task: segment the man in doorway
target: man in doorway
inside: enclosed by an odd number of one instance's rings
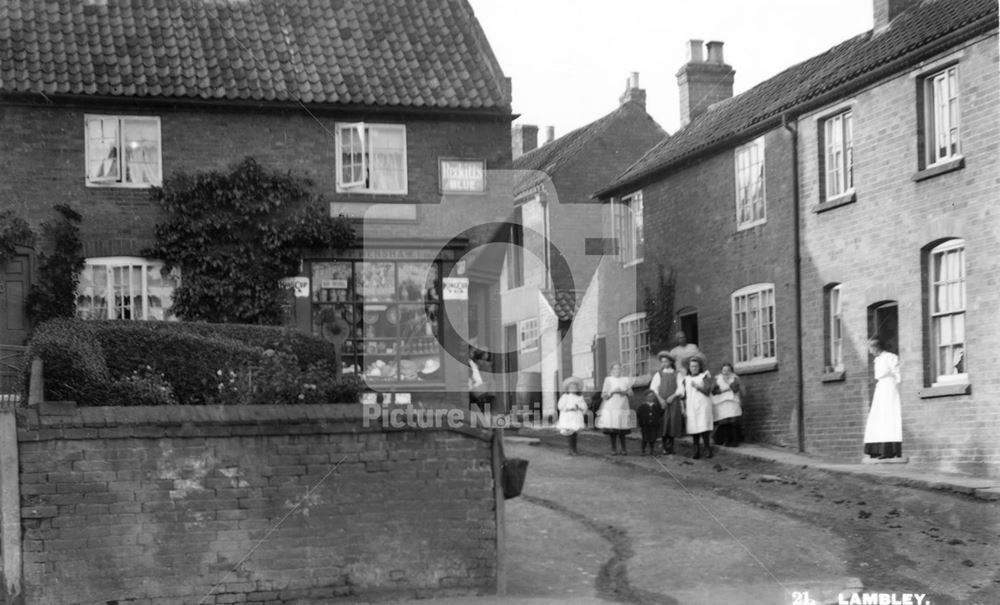
[[[675,336],[676,346],[668,352],[673,357],[679,377],[686,375],[687,371],[687,363],[690,358],[695,355],[701,354],[701,351],[697,345],[692,343],[688,343],[686,335],[683,331],[678,331]]]

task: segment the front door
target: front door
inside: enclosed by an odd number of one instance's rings
[[[26,310],[26,301],[30,287],[31,265],[31,256],[25,253],[15,255],[12,259],[0,268],[0,321],[0,345],[24,345],[27,339],[30,327]]]
[[[886,301],[872,306],[869,312],[869,336],[877,336],[881,339],[884,349],[895,354],[899,354],[898,331],[898,303],[894,301]]]

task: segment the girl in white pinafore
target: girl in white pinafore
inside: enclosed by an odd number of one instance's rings
[[[870,352],[874,357],[874,376],[876,384],[864,434],[864,453],[877,459],[901,458],[902,425],[901,420],[901,403],[898,385],[901,379],[898,355],[883,350],[881,342],[878,338],[871,338],[868,343]]]
[[[626,437],[637,425],[635,415],[629,406],[628,392],[635,382],[635,378],[621,376],[621,364],[615,362],[609,369],[611,374],[605,378],[601,394],[602,402],[598,411],[595,426],[611,437],[611,455],[619,455],[618,442],[621,447],[620,455],[627,455],[625,441]]]
[[[713,407],[710,395],[712,384],[710,373],[705,369],[705,359],[703,355],[698,354],[688,359],[687,373],[678,386],[678,392],[683,392],[685,399],[685,412],[687,431],[693,438],[694,453],[693,458],[701,458],[701,451],[699,443],[699,435],[704,443],[707,451],[707,458],[713,458],[713,451],[709,440],[713,426]]]

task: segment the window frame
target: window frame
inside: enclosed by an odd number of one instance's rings
[[[620,262],[623,267],[629,267],[644,262],[644,201],[642,189],[612,200],[613,234],[618,243],[618,253]]]
[[[825,289],[825,336],[826,365],[832,372],[842,372],[844,368],[843,347],[844,343],[843,294],[843,284],[835,283],[828,285]]]
[[[637,312],[622,317],[618,322],[619,359],[622,366],[623,375],[632,376],[642,375],[649,372],[649,358],[650,354],[649,331],[646,312]],[[625,331],[622,327],[633,327],[637,329]],[[635,340],[634,344],[630,340]]]
[[[162,186],[163,180],[163,144],[161,120],[159,116],[122,114],[94,114],[86,113],[84,117],[84,127],[85,186],[99,188],[147,189]],[[155,122],[157,154],[156,165],[156,181],[147,183],[125,181],[128,170],[126,165],[129,160],[126,154],[121,152],[125,147],[126,128],[125,123],[130,120],[139,120]],[[117,121],[116,146],[117,175],[113,177],[96,178],[91,176],[91,139],[91,130],[94,121]]]
[[[821,202],[834,202],[855,195],[854,171],[853,120],[853,107],[848,107],[821,120],[821,173],[822,195]],[[831,186],[831,177],[836,179],[835,188]],[[831,152],[840,156],[831,159]]]
[[[737,231],[749,229],[767,222],[766,183],[765,137],[761,136],[749,142],[739,146],[734,151],[734,190]],[[747,221],[742,220],[743,209],[746,204],[742,194],[752,184],[748,182],[744,188],[741,174],[752,175],[753,171],[759,174],[760,205],[760,217],[753,216]],[[755,154],[758,160],[755,164],[752,159],[745,163],[741,162],[743,158]],[[757,205],[752,202],[751,215],[757,214],[752,210]]]
[[[408,149],[406,125],[389,123],[370,123],[362,122],[336,122],[335,127],[335,157],[336,189],[337,193],[351,193],[375,195],[408,195]],[[402,148],[402,187],[397,189],[382,189],[372,188],[370,182],[370,173],[371,157],[374,153],[370,146],[373,139],[372,130],[379,130],[401,134]],[[345,144],[344,139],[344,132],[350,132],[357,137],[361,149],[357,154],[360,162],[357,179],[344,180],[343,152]],[[351,144],[356,142],[352,135]]]
[[[775,289],[773,283],[757,283],[735,290],[731,296],[731,315],[734,370],[738,371],[771,369],[776,366],[778,345]],[[750,306],[751,297],[761,298],[765,294],[770,295],[767,301],[770,305],[760,304],[757,308],[757,321],[751,332],[751,318],[752,310]],[[740,340],[741,323],[739,314],[745,315],[746,342],[742,344]],[[757,346],[762,353],[769,348],[772,355],[753,355],[754,343],[750,338],[755,333]],[[770,310],[770,322],[765,321],[766,314],[761,312],[769,306]],[[765,338],[765,326],[770,326],[770,338]],[[740,300],[746,300],[746,309],[740,307]],[[741,355],[741,348],[747,350]]]
[[[951,63],[921,77],[923,147],[922,151],[923,169],[929,169],[962,159],[961,144],[961,98],[958,74],[958,63]],[[945,154],[940,154],[939,140],[941,136],[940,122],[942,117],[940,99],[936,84],[941,77],[950,85],[948,91],[954,95],[948,97],[949,102],[954,99],[954,116],[947,112],[947,133],[954,132],[954,150],[951,150],[952,144],[948,144],[949,149]]]
[[[85,319],[107,319],[135,321],[168,321],[177,319],[173,312],[173,293],[181,283],[176,270],[168,277],[162,279],[174,281],[168,297],[170,304],[161,307],[163,318],[150,317],[150,305],[148,301],[153,295],[149,290],[148,275],[150,271],[162,270],[165,263],[157,259],[129,256],[114,256],[112,257],[93,257],[85,259],[84,273],[96,267],[104,267],[106,271],[104,301],[103,307],[97,307],[95,302],[91,304],[91,312],[99,308],[103,309],[104,317],[84,317],[80,302],[81,297],[89,296],[96,301],[98,295],[94,292],[88,294],[80,289],[88,287],[81,278],[76,294],[76,316]],[[116,274],[115,270],[132,270],[140,267],[140,297],[144,301],[142,305],[142,317],[123,317],[125,306],[112,301],[117,301],[116,288],[113,278]],[[134,302],[136,294],[127,295],[132,301],[129,315],[135,315]],[[169,288],[167,283],[160,287]]]
[[[540,323],[538,317],[532,317],[518,321],[518,351],[523,354],[535,351],[540,348]]]
[[[967,295],[966,288],[967,274],[965,250],[965,239],[955,238],[944,241],[928,250],[927,299],[928,351],[927,355],[931,387],[969,384],[969,377],[967,363]],[[944,318],[953,318],[961,316],[963,339],[959,342],[953,339],[946,345],[942,345],[939,339],[939,321]],[[956,345],[961,347],[962,372],[942,373],[940,365],[940,355],[942,347],[946,346],[954,351]],[[961,306],[937,311],[937,287],[957,286]],[[937,257],[947,258],[947,255],[958,253],[957,267],[959,274],[955,276],[948,275],[944,280],[938,272]],[[947,267],[946,263],[941,263],[942,268]]]

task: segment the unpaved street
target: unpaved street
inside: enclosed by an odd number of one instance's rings
[[[506,454],[531,460],[523,498],[508,501],[508,534],[511,595],[567,598],[592,596],[625,603],[752,603],[792,605],[804,602],[837,603],[839,596],[857,592],[922,593],[932,605],[1000,602],[1000,554],[997,547],[1000,530],[1000,505],[951,494],[875,484],[859,478],[753,460],[721,450],[713,460],[689,460],[685,454],[668,457],[607,457],[602,436],[589,434],[580,440],[586,455],[572,458],[564,452],[562,438],[552,435],[543,446],[509,445]]]

